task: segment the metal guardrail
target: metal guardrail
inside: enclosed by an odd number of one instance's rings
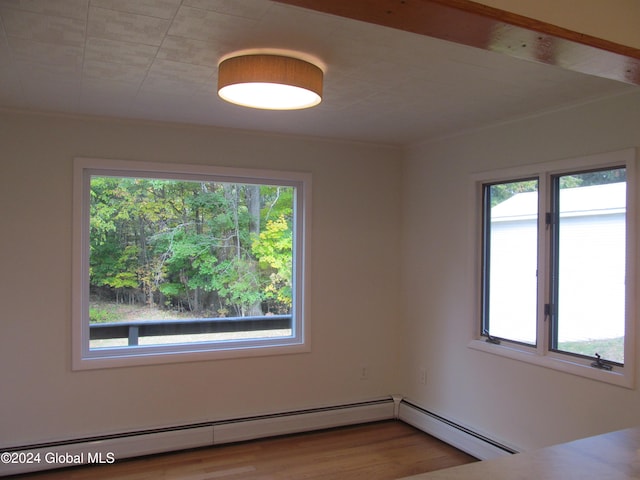
[[[140,337],[217,333],[254,331],[259,330],[292,329],[292,315],[271,315],[269,316],[238,317],[204,318],[173,320],[155,320],[151,321],[143,320],[128,322],[121,322],[90,324],[90,340],[112,339],[119,338],[128,338],[128,346],[137,346]]]

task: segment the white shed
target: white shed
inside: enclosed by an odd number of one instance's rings
[[[593,186],[562,189],[560,198],[559,309],[559,342],[588,340],[623,337],[624,333],[625,259],[625,228],[626,182]],[[535,344],[537,249],[537,224],[538,192],[529,192],[515,195],[491,209],[491,256],[490,260],[491,282],[491,331],[492,335]]]

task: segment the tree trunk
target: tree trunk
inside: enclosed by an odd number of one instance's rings
[[[247,185],[245,187],[247,207],[250,215],[250,233],[254,235],[259,235],[260,231],[260,211],[261,207],[260,202],[260,185]]]
[[[258,236],[260,233],[260,213],[261,209],[260,200],[260,185],[245,185],[245,193],[247,206],[250,216],[250,232],[251,236]],[[261,306],[261,302],[258,301],[248,307],[247,316],[260,316],[263,314]],[[251,268],[252,273],[256,271],[257,265],[254,263]]]

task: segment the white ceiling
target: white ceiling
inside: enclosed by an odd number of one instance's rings
[[[392,29],[359,22],[263,0],[0,0],[0,103],[1,107],[177,122],[393,144],[407,144],[637,89],[630,85]],[[267,48],[296,50],[319,58],[326,72],[323,103],[313,109],[289,112],[260,111],[230,105],[216,97],[217,65],[221,57],[236,50]]]

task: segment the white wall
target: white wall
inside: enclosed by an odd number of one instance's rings
[[[399,291],[398,255],[400,236],[400,151],[390,148],[173,125],[31,115],[0,112],[0,366],[0,447],[124,431],[337,404],[381,397],[397,390],[397,311]],[[313,176],[312,291],[312,353],[305,354],[88,371],[71,371],[71,273],[72,159],[77,156],[311,171]],[[369,380],[359,380],[362,365],[369,367]]]
[[[640,144],[640,94],[628,95],[415,146],[406,151],[404,162],[397,150],[373,146],[172,125],[0,113],[0,301],[3,307],[0,316],[0,446],[19,445],[112,432],[212,420],[363,400],[400,392],[423,407],[518,447],[529,449],[640,423],[640,393],[469,349],[467,345],[473,331],[470,280],[468,191],[470,173],[518,164],[527,164],[632,147]],[[71,372],[70,361],[72,159],[76,156],[103,157],[146,161],[195,163],[311,171],[313,175],[312,314],[312,353],[299,355]],[[370,379],[359,380],[360,366],[369,365]],[[427,369],[427,385],[420,384],[419,369]]]
[[[403,392],[419,405],[518,447],[530,449],[629,426],[640,423],[640,392],[610,385],[469,349],[467,345],[476,327],[471,284],[473,266],[469,248],[469,194],[471,173],[515,165],[541,162],[640,146],[640,94],[636,93],[499,126],[415,146],[407,153],[403,175],[403,287],[401,304],[405,306],[402,342]],[[420,368],[427,369],[427,385],[420,384]]]

